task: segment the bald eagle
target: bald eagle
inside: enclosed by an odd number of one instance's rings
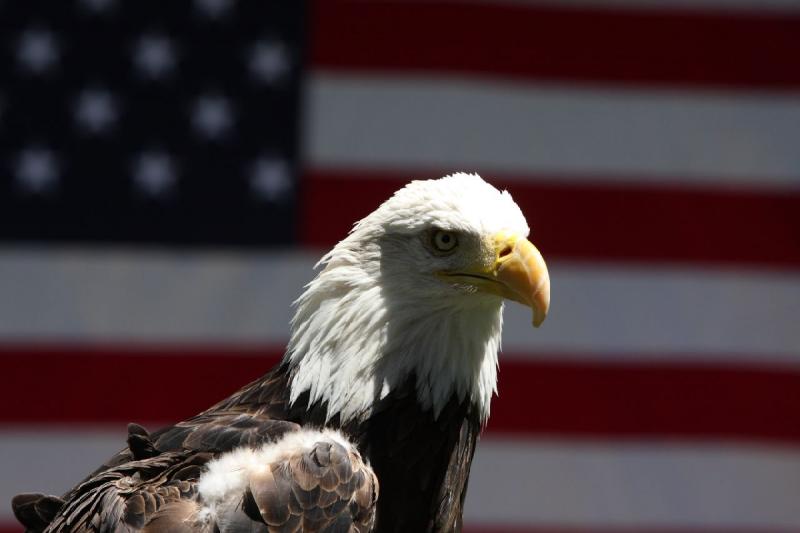
[[[435,180],[409,182],[362,221],[317,264],[322,269],[297,300],[288,347],[281,363],[268,373],[197,416],[152,433],[131,423],[126,447],[62,498],[37,494],[20,494],[13,500],[14,513],[29,531],[256,532],[313,531],[445,532],[460,530],[469,470],[478,437],[490,414],[490,401],[496,386],[504,298],[532,307],[534,326],[541,325],[549,309],[550,279],[542,256],[529,240],[526,220],[508,192],[500,192],[477,175],[459,173]]]

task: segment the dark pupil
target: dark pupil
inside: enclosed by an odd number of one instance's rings
[[[446,234],[442,234],[440,237],[442,244],[449,244],[451,238],[450,235]]]

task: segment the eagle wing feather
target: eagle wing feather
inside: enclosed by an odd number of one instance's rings
[[[161,451],[155,456],[126,462],[108,469],[88,479],[71,492],[66,501],[42,495],[20,495],[15,500],[15,510],[30,531],[89,533],[115,532],[148,533],[159,531],[240,533],[308,531],[337,531],[359,533],[370,531],[374,525],[378,488],[377,477],[353,446],[323,432],[306,432],[305,441],[314,444],[298,446],[291,438],[254,446],[234,447],[232,452],[190,450]],[[203,476],[219,475],[237,477],[244,468],[244,483],[222,493],[203,492]],[[211,438],[210,443],[222,442],[227,450],[234,443],[252,444],[257,433],[253,424],[238,424],[244,434],[237,437]],[[245,466],[214,469],[213,463],[235,454],[242,455]],[[133,425],[130,432],[147,450],[150,436],[139,426]],[[197,434],[215,435],[219,431],[208,428],[201,430],[195,426]],[[299,427],[286,426],[281,434],[298,433]],[[182,442],[208,442],[190,439],[184,435]],[[226,478],[215,483],[230,483]],[[223,420],[214,420],[216,427]]]

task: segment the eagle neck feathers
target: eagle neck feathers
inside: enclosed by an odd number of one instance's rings
[[[328,420],[337,415],[342,423],[371,417],[374,405],[414,377],[417,400],[423,410],[431,410],[436,418],[452,398],[474,404],[482,422],[488,419],[491,396],[496,392],[497,353],[499,349],[502,326],[502,302],[482,301],[467,309],[433,301],[419,302],[416,294],[395,286],[381,276],[378,262],[365,260],[371,254],[380,256],[380,250],[351,249],[347,238],[320,261],[325,267],[297,300],[291,338],[284,361],[291,369],[289,388],[291,405],[307,392],[309,404],[326,404]]]

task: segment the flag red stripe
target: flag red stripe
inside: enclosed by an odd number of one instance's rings
[[[234,392],[247,383],[262,375],[279,361],[282,350],[267,348],[206,346],[142,346],[131,342],[117,345],[42,345],[30,346],[10,345],[0,346],[0,359],[9,385],[0,391],[0,423],[37,424],[144,422],[166,423],[178,421],[194,415]]]
[[[548,258],[602,261],[644,261],[729,264],[794,268],[800,266],[800,192],[739,191],[704,188],[668,186],[639,186],[630,184],[566,183],[543,179],[534,181],[488,175],[496,186],[509,189],[533,228],[533,240]],[[345,171],[318,170],[307,173],[304,184],[305,189],[301,218],[301,238],[306,244],[328,248],[346,235],[354,221],[366,215],[410,179],[433,177],[437,172]]]
[[[489,432],[569,436],[634,438],[648,437],[739,438],[800,443],[800,423],[795,415],[800,409],[800,371],[754,367],[673,363],[646,364],[633,362],[619,363],[569,362],[550,360],[503,360],[500,369],[500,396],[493,401]],[[0,395],[0,420],[5,424],[121,423],[131,421],[163,423],[180,420],[199,412],[265,372],[277,361],[280,349],[261,348],[176,346],[170,347],[94,346],[4,346],[0,350],[6,379]]]
[[[797,392],[800,381],[800,372],[781,369],[676,363],[617,363],[565,362],[552,360],[531,362],[500,362],[499,396],[493,404],[488,430],[495,431],[579,436],[725,438],[748,438],[800,442],[800,420],[788,418],[800,405],[800,396]]]
[[[492,3],[488,5],[468,2],[336,1],[315,1],[312,11],[312,41],[310,55],[312,67],[337,70],[410,71],[494,76],[529,79],[675,85],[792,88],[800,87],[800,70],[795,65],[800,53],[800,16],[793,13],[699,12],[695,10],[617,9]]]

